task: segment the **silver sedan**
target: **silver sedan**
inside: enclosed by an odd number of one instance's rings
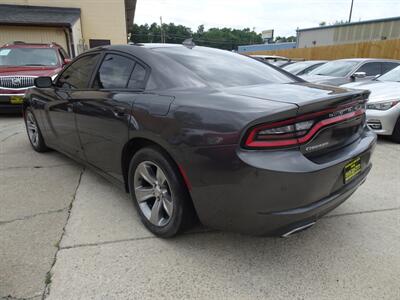
[[[387,72],[400,65],[400,61],[398,60],[363,58],[352,58],[350,59],[341,59],[328,62],[305,75],[301,76],[304,80],[315,83],[333,85],[337,86],[352,82],[367,80],[386,73]]]
[[[367,104],[367,123],[370,128],[378,134],[391,136],[393,141],[400,143],[400,66],[373,80],[352,83],[343,85],[341,87],[368,90],[372,91]]]

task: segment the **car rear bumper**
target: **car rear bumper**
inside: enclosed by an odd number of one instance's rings
[[[13,98],[11,97],[24,97],[24,93],[19,93],[21,94],[0,94],[0,114],[4,113],[8,114],[9,113],[22,113],[23,104],[21,103],[12,103],[11,99]]]
[[[367,110],[366,115],[367,119],[367,123],[371,130],[380,135],[392,135],[395,125],[397,121],[400,116],[400,104],[397,105],[390,109],[385,111],[375,110]]]
[[[191,195],[198,215],[203,224],[214,228],[256,235],[282,234],[302,224],[313,222],[339,205],[349,197],[364,181],[371,168],[370,158],[376,143],[376,135],[369,130],[365,130],[361,138],[353,143],[316,161],[309,160],[299,151],[295,150],[287,151],[252,151],[240,150],[227,147],[219,150],[221,154],[216,157],[204,158],[200,161],[192,161],[188,173],[192,186]],[[356,178],[345,184],[343,172],[345,165],[355,157],[360,157],[361,161],[362,171]],[[196,174],[192,173],[191,168],[197,170]]]
[[[303,225],[315,222],[323,216],[341,204],[351,196],[356,191],[359,186],[365,182],[367,176],[372,168],[371,163],[367,167],[357,178],[350,182],[339,190],[324,198],[318,201],[305,206],[295,208],[287,210],[267,213],[261,213],[259,214],[265,217],[263,224],[268,229],[268,233],[276,235],[283,235],[288,232]]]

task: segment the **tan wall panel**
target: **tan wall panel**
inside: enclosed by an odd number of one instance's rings
[[[37,6],[68,7],[73,8],[81,8],[81,17],[82,33],[85,44],[89,44],[89,39],[110,39],[112,44],[127,44],[127,39],[124,0],[2,0],[1,4],[13,4]]]
[[[4,26],[0,25],[0,45],[10,42],[15,41],[21,41],[35,43],[46,43],[55,42],[59,44],[67,51],[67,47],[66,38],[64,31],[60,28],[42,27],[36,27],[14,26]]]
[[[272,51],[263,51],[247,52],[244,54],[252,54],[275,55],[283,56],[291,58],[303,58],[307,60],[315,60],[324,59],[331,60],[343,58],[353,58],[357,57],[374,58],[383,58],[400,59],[400,39],[392,40],[375,41],[359,43],[336,45],[307,48],[299,48],[282,50]]]

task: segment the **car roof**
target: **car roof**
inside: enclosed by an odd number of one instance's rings
[[[327,62],[327,60],[305,60],[303,61],[294,61],[293,64],[302,63],[310,63],[308,64],[316,63],[314,64],[320,63]]]
[[[289,58],[281,56],[271,55],[258,55],[254,54],[256,55],[249,55],[249,56],[258,58],[271,59],[281,59],[288,60]]]
[[[374,58],[349,58],[345,59],[339,59],[335,61],[350,61],[361,62],[376,61],[381,62],[379,61],[386,62],[400,62],[399,60],[392,59]]]
[[[60,48],[62,47],[55,43],[44,44],[42,43],[26,43],[23,42],[19,43],[8,43],[2,46],[1,48]]]

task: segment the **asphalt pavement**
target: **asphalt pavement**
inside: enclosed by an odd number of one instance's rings
[[[374,166],[365,184],[346,202],[321,220],[312,228],[286,239],[262,237],[252,237],[212,230],[200,226],[176,238],[165,240],[154,237],[141,224],[129,196],[99,176],[55,151],[39,155],[30,148],[21,117],[0,117],[0,297],[15,299],[252,299],[400,299],[400,145],[380,138],[373,159]]]

